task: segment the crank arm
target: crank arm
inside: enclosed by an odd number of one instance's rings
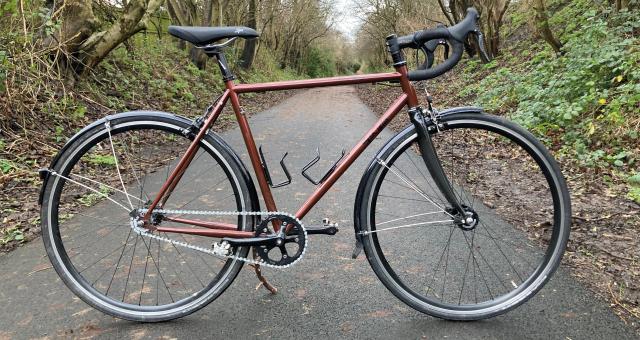
[[[243,238],[228,238],[226,237],[222,239],[222,242],[228,242],[232,246],[263,246],[261,245],[273,246],[277,245],[278,240],[282,240],[279,237],[276,236],[272,237],[265,237]]]
[[[308,235],[334,235],[338,232],[338,228],[337,228],[333,226],[328,226],[330,227],[318,228],[307,228],[306,231]]]

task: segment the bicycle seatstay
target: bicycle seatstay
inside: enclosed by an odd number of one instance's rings
[[[229,98],[230,91],[225,91],[212,108],[207,119],[181,159],[165,182],[149,207],[149,211],[145,215],[143,219],[146,227],[151,217],[153,211],[160,204],[162,200],[166,201],[171,192],[175,187],[193,159],[197,150],[199,142],[200,142],[208,130],[217,119]]]

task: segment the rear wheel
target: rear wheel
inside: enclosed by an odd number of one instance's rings
[[[185,135],[190,121],[166,114],[140,114],[120,114],[88,130],[63,151],[53,168],[44,193],[41,213],[43,238],[48,255],[58,274],[72,291],[90,305],[113,316],[136,321],[162,321],[185,316],[201,308],[219,296],[235,278],[243,263],[237,260],[223,259],[189,248],[139,235],[130,226],[130,211],[148,206],[191,142]],[[250,192],[240,164],[216,136],[208,135],[201,142],[192,162],[163,208],[170,210],[248,211],[252,209]],[[208,219],[237,226],[237,230],[253,231],[254,219],[244,216],[195,216],[202,221]],[[192,235],[155,233],[159,236],[208,249],[219,239]],[[245,257],[249,247],[237,247],[232,253]],[[162,222],[160,224],[179,227],[175,223]]]
[[[435,185],[418,151],[417,134],[412,126],[397,135],[378,155],[363,182],[362,203],[357,209],[364,248],[372,268],[388,289],[405,303],[422,312],[445,319],[472,320],[491,317],[505,312],[523,303],[540,289],[558,267],[566,245],[570,228],[570,202],[565,182],[556,163],[544,146],[525,130],[501,118],[482,114],[457,114],[442,118],[443,128],[431,133],[435,148],[456,195],[472,219],[470,224],[457,224],[454,220],[455,214]]]

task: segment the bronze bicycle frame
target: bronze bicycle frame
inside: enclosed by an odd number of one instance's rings
[[[294,215],[301,220],[325,194],[397,114],[405,106],[412,108],[418,105],[417,97],[414,88],[408,78],[406,65],[395,66],[396,72],[290,81],[235,85],[232,79],[225,81],[226,89],[211,109],[210,113],[185,153],[165,182],[149,208],[143,219],[146,227],[161,232],[179,233],[215,237],[249,238],[255,236],[253,232],[241,231],[237,230],[237,226],[232,224],[166,217],[164,219],[175,223],[192,225],[202,227],[207,229],[153,226],[148,225],[153,211],[157,207],[161,207],[173,190],[196,154],[200,141],[215,122],[226,104],[230,100],[242,134],[266,207],[268,211],[277,211],[277,207],[266,178],[248,120],[240,105],[238,94],[260,92],[360,84],[393,81],[399,82],[403,92],[390,106],[372,127],[349,152],[342,160],[324,182],[322,182],[297,211]]]

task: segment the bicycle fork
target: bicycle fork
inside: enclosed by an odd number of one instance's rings
[[[453,187],[446,175],[434,147],[424,115],[419,107],[413,107],[408,112],[411,121],[414,125],[417,133],[419,149],[423,160],[438,189],[444,196],[451,208],[452,209],[444,209],[454,218],[456,223],[465,223],[466,211],[454,193]],[[437,122],[432,123],[437,125]]]

